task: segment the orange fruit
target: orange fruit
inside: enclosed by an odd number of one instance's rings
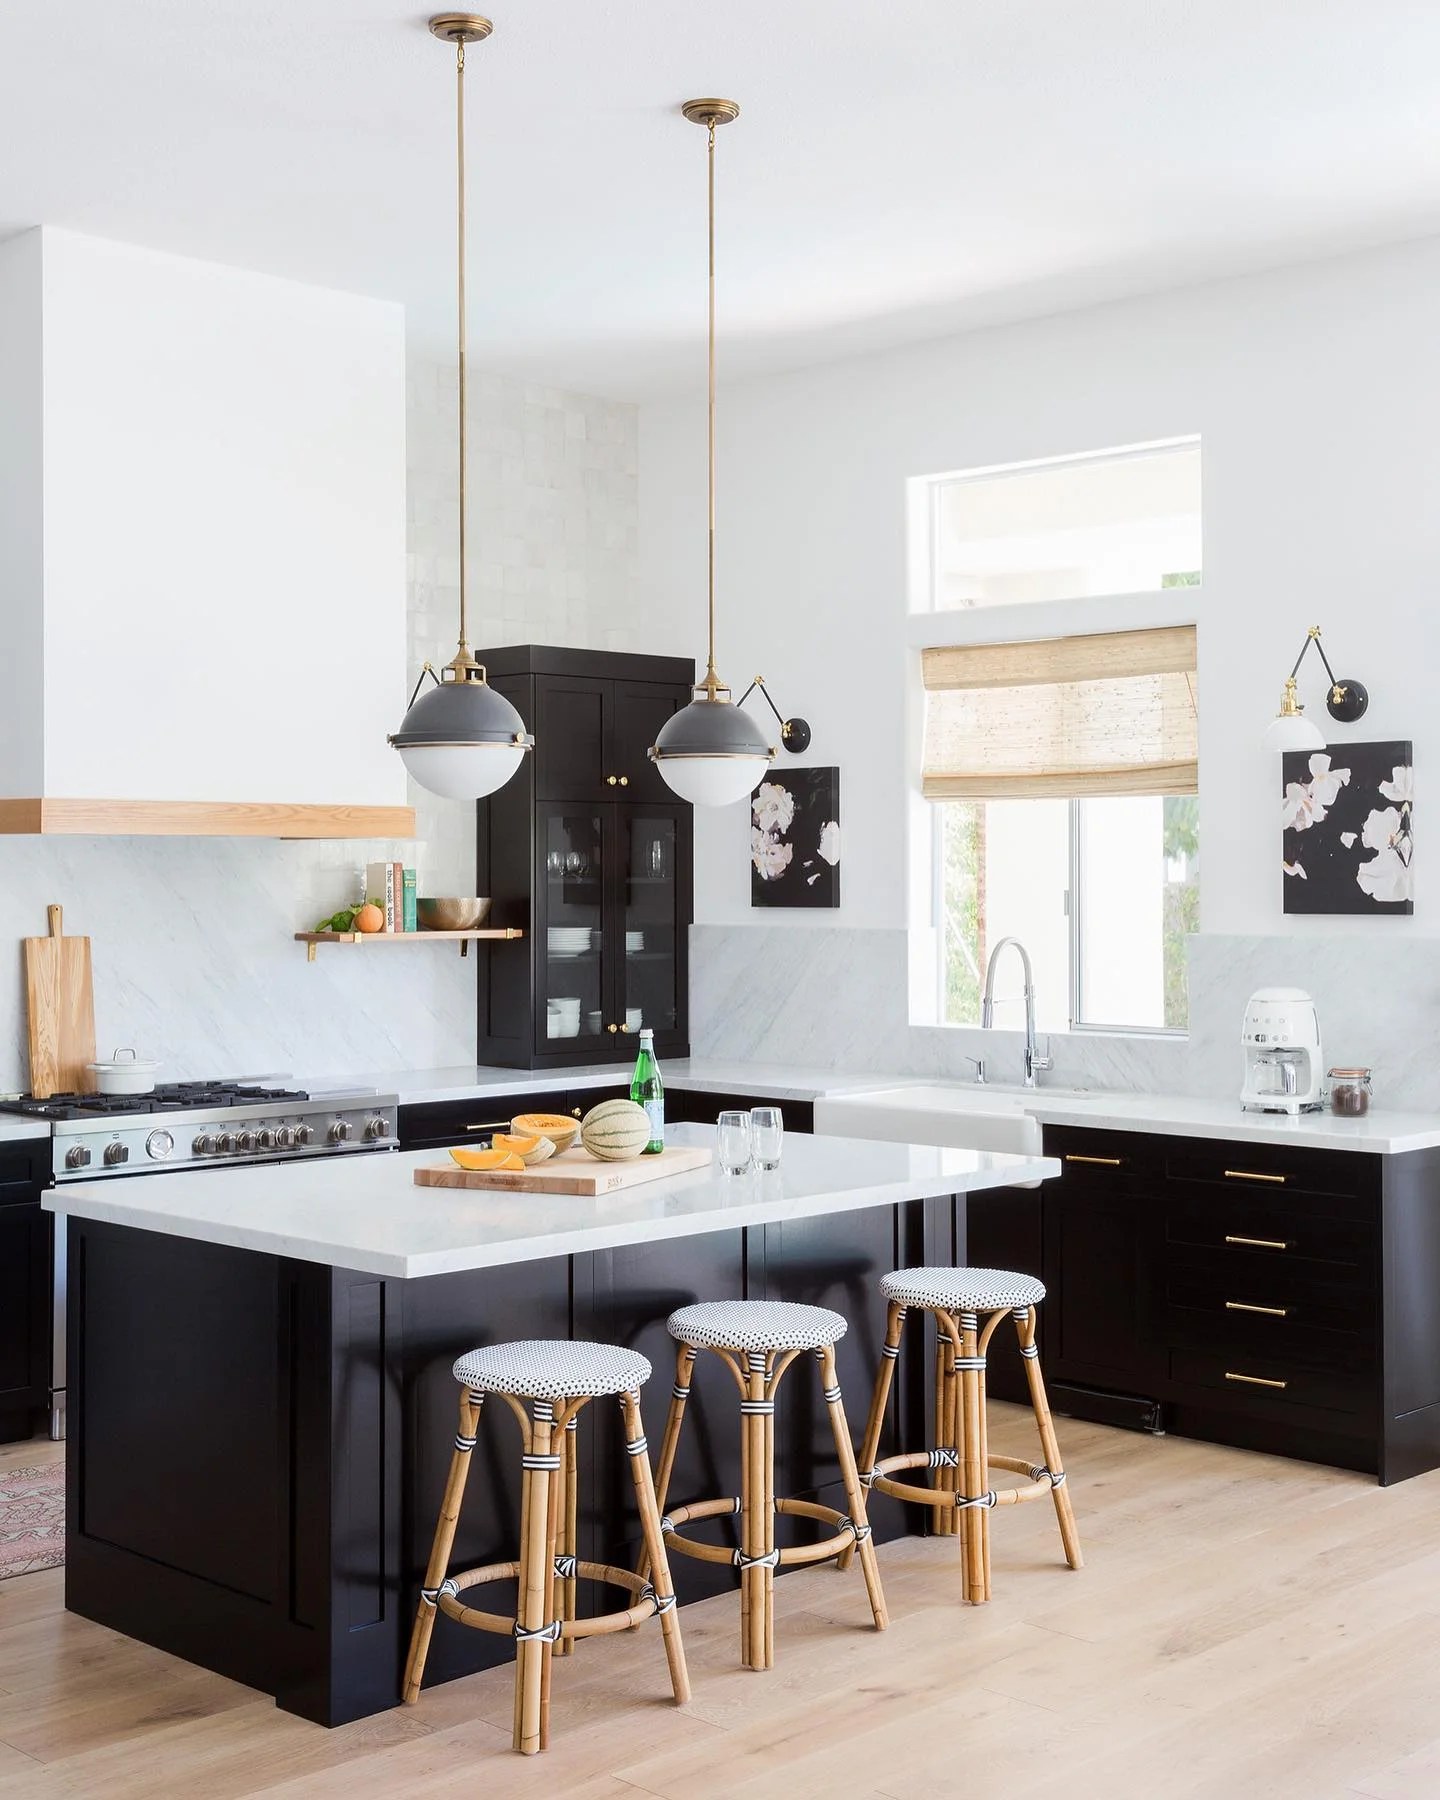
[[[579,1138],[580,1121],[570,1116],[537,1113],[516,1116],[510,1123],[512,1134],[524,1137],[541,1136],[549,1139],[558,1151],[564,1152]]]
[[[504,1149],[474,1150],[456,1146],[450,1150],[451,1157],[462,1168],[473,1171],[495,1171],[518,1172],[523,1171],[525,1165],[519,1156]]]
[[[373,903],[368,902],[358,909],[353,920],[353,929],[366,934],[381,932],[384,928],[384,914],[381,908]]]

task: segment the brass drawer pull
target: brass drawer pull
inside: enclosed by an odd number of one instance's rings
[[[1064,1162],[1071,1163],[1112,1167],[1123,1167],[1123,1159],[1118,1157],[1112,1157],[1070,1153],[1066,1153],[1063,1158]]]
[[[1286,1389],[1288,1385],[1287,1381],[1260,1377],[1227,1371],[1224,1378],[1230,1382],[1259,1386],[1270,1389],[1282,1390]]]
[[[1226,1168],[1222,1173],[1227,1178],[1283,1185],[1287,1179],[1287,1175]]]
[[[1226,1300],[1225,1310],[1283,1318],[1288,1317],[1288,1308],[1270,1306]]]
[[[464,1126],[465,1131],[469,1132],[496,1131],[506,1132],[510,1130],[511,1121],[506,1120],[483,1123],[471,1123]]]
[[[1291,1247],[1289,1242],[1284,1240],[1272,1240],[1232,1234],[1226,1234],[1224,1240],[1226,1244],[1248,1247],[1257,1247],[1284,1251]]]

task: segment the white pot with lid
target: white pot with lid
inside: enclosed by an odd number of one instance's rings
[[[111,1058],[90,1063],[88,1067],[96,1092],[103,1095],[137,1095],[152,1092],[156,1085],[156,1076],[161,1066],[159,1061],[140,1059],[133,1047],[113,1050]]]

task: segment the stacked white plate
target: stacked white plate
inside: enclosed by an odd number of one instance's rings
[[[591,927],[549,927],[547,933],[547,946],[551,957],[574,957],[587,953],[591,946]]]
[[[636,953],[644,950],[644,932],[636,930],[637,931],[627,931],[625,935],[625,946],[627,953]]]

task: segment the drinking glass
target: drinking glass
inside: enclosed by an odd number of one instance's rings
[[[750,1168],[752,1159],[752,1130],[750,1113],[742,1111],[722,1111],[717,1118],[717,1146],[720,1163],[726,1173],[736,1175],[744,1173]]]
[[[779,1107],[768,1106],[753,1108],[750,1115],[754,1158],[760,1170],[772,1170],[778,1167],[782,1158],[784,1129],[782,1112]]]

